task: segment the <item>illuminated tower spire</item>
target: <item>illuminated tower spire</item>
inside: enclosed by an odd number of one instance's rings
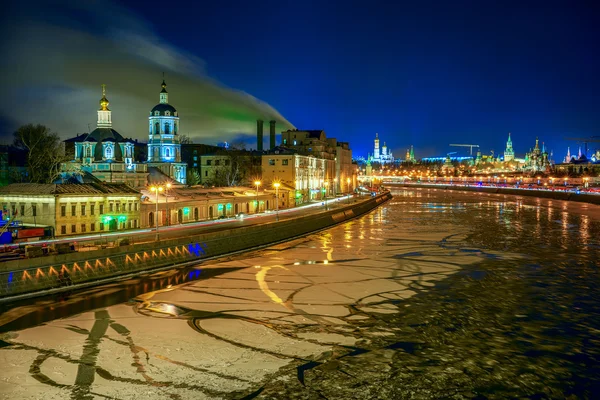
[[[109,108],[108,109],[109,102],[106,96],[106,85],[102,83],[102,97],[100,100],[100,110],[99,108],[98,113],[97,128],[111,128],[112,126],[111,116],[111,112]]]
[[[166,85],[167,86],[164,79],[164,72],[163,75],[163,80],[161,86],[162,89],[160,93],[160,104],[168,104],[168,93],[166,89]]]
[[[509,131],[508,138],[508,139],[506,143],[506,148],[504,152],[504,161],[508,162],[514,160],[514,152],[511,138],[511,134]]]
[[[376,133],[376,137],[374,141],[374,159],[377,161],[379,161],[380,156],[379,143],[378,133]]]

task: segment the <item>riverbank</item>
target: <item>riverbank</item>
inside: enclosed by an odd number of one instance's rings
[[[342,208],[290,219],[262,224],[225,229],[220,231],[195,235],[185,238],[168,239],[159,242],[145,243],[109,249],[59,255],[43,258],[28,260],[26,269],[21,261],[10,261],[2,264],[0,276],[0,301],[47,294],[71,290],[75,287],[93,286],[99,281],[105,283],[110,280],[156,269],[170,268],[176,265],[196,262],[200,260],[259,248],[306,235],[347,221],[370,211],[392,198],[391,193],[383,193],[376,197],[355,198],[353,202]]]
[[[534,190],[528,189],[506,188],[479,186],[461,186],[433,184],[422,184],[387,184],[386,187],[401,188],[421,188],[445,190],[486,193],[533,197],[569,201],[581,202],[600,205],[600,195],[571,192],[559,190],[552,191],[548,190]]]

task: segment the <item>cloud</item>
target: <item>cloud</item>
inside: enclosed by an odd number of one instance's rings
[[[24,3],[8,13],[12,17],[3,21],[1,51],[6,57],[0,69],[3,79],[3,94],[0,98],[0,120],[8,121],[11,130],[24,123],[42,123],[57,131],[63,138],[67,138],[94,128],[102,84],[107,84],[107,95],[113,115],[113,127],[123,135],[141,140],[147,140],[149,110],[158,103],[162,71],[166,73],[170,103],[178,109],[181,120],[181,132],[190,136],[196,142],[210,143],[232,139],[241,134],[255,135],[256,119],[277,120],[277,131],[294,127],[271,106],[245,92],[233,90],[205,75],[205,65],[203,60],[168,43],[158,36],[147,22],[119,5],[108,2],[74,2],[60,1],[55,3],[42,2],[38,4]]]

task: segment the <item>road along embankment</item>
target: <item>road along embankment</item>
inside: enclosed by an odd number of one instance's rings
[[[570,201],[582,202],[600,205],[600,195],[571,192],[560,190],[551,191],[545,190],[536,190],[509,188],[490,187],[441,185],[433,184],[387,184],[386,187],[401,188],[421,188],[460,191],[511,195],[533,197]]]
[[[69,290],[75,286],[84,286],[139,272],[161,269],[237,252],[256,249],[316,232],[354,218],[370,211],[392,198],[390,193],[384,193],[375,197],[361,198],[345,207],[282,221],[225,229],[220,231],[195,235],[185,238],[178,238],[107,249],[58,255],[35,259],[10,261],[0,264],[0,301],[8,301],[19,298]]]

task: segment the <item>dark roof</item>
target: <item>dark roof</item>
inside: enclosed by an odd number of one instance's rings
[[[27,194],[32,195],[36,194],[47,195],[72,194],[76,195],[103,194],[139,194],[138,191],[125,184],[107,183],[100,182],[96,183],[76,183],[54,184],[20,183],[11,184],[0,188],[0,194],[4,195],[23,194]]]
[[[85,141],[85,137],[89,134],[85,133],[83,134],[77,134],[77,136],[69,139],[64,140],[65,143],[77,142],[81,142]]]
[[[106,139],[112,139],[117,142],[120,142],[124,140],[123,136],[121,135],[115,130],[111,128],[95,128],[92,132],[88,134],[84,141],[94,141],[90,139],[95,139],[95,141],[100,142],[104,141]]]
[[[176,181],[164,173],[156,167],[147,166],[148,176],[148,184],[157,184],[168,183],[175,184],[179,185],[180,183]]]
[[[155,111],[159,111],[159,116],[163,116],[165,115],[165,111],[170,111],[172,117],[173,115],[174,117],[177,111],[174,107],[169,104],[163,103],[158,103],[151,111],[151,115],[154,115]]]
[[[270,154],[279,155],[289,155],[298,154],[298,151],[284,147],[280,146],[276,146],[274,149],[266,151],[265,154],[267,154],[272,155]]]

